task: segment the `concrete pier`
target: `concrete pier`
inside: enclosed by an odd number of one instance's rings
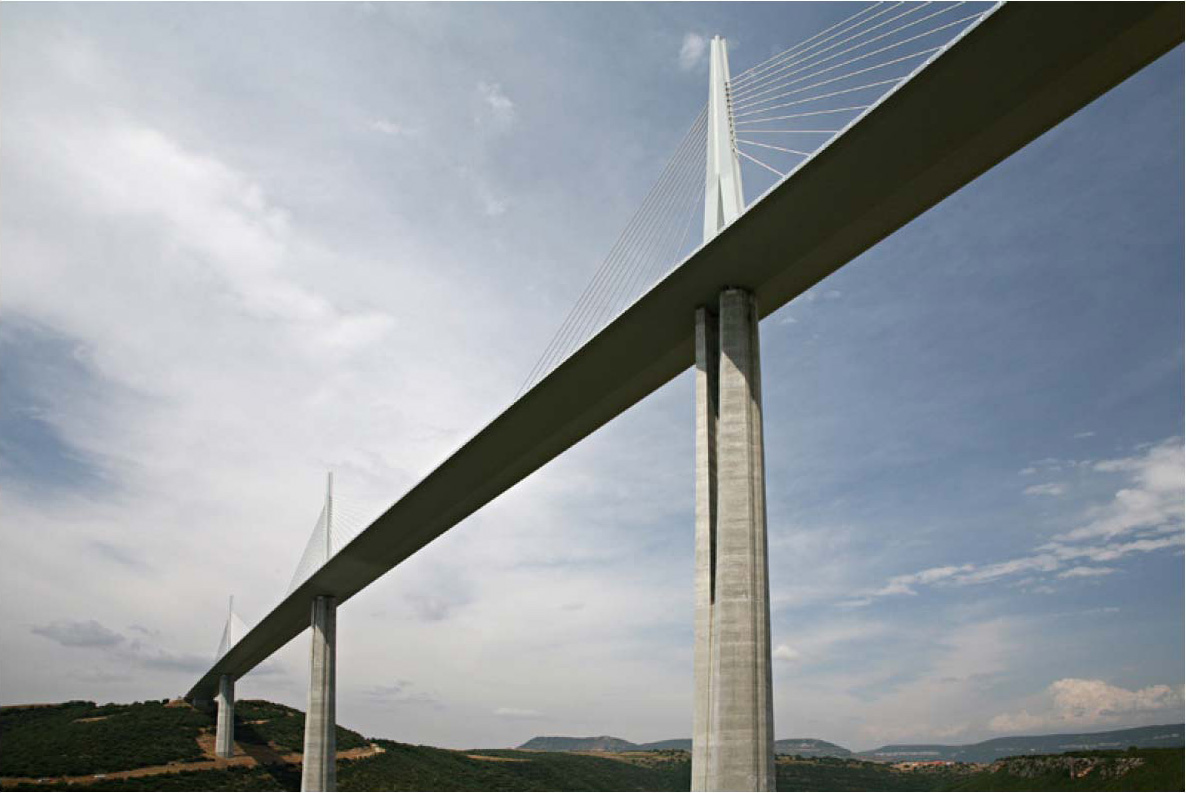
[[[691,790],[708,791],[708,750],[712,713],[712,628],[716,538],[716,508],[717,486],[716,432],[718,415],[719,367],[718,316],[709,307],[700,307],[695,316],[696,369],[695,374],[696,431],[695,448],[695,608],[693,741]]]
[[[697,315],[697,418],[697,608],[695,729],[704,730],[701,720],[707,718],[706,735],[697,731],[693,751],[693,790],[773,790],[775,783],[769,601],[758,319],[753,294],[741,289],[728,289],[720,294],[718,393],[715,417],[711,405],[711,342],[707,312]],[[705,580],[711,583],[707,598],[701,595]],[[708,648],[704,649],[704,630],[708,630]],[[704,348],[704,372],[698,356]]]
[[[712,634],[713,704],[709,753],[709,788],[716,790],[774,790],[773,719],[764,465],[757,308],[752,293],[731,288],[720,295],[720,390],[717,435],[717,515],[715,573]]]
[[[336,687],[336,599],[329,596],[318,596],[313,600],[311,620],[312,627],[309,700],[306,714],[301,791],[336,791]]]
[[[216,698],[217,706],[215,752],[218,757],[229,758],[234,755],[234,679],[228,675],[222,675],[219,680],[219,690]]]

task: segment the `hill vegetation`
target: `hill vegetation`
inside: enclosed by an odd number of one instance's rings
[[[971,763],[987,763],[1006,757],[1039,754],[1055,754],[1078,751],[1115,750],[1131,747],[1152,748],[1166,748],[1181,747],[1186,729],[1182,724],[1160,725],[1100,732],[1004,737],[966,745],[933,745],[913,744],[891,745],[858,754],[862,758],[887,761],[909,761],[940,760]]]
[[[202,729],[211,727],[211,718],[191,708],[166,708],[164,701],[98,706],[94,702],[72,701],[60,705],[25,708],[5,708],[0,711],[0,777],[77,775],[118,771],[159,764],[200,760],[204,757],[197,741]]]
[[[776,766],[776,790],[783,791],[919,791],[942,790],[959,778],[955,772],[921,774],[901,771],[887,764],[848,758],[779,756]]]
[[[304,715],[293,708],[247,699],[236,704],[236,757],[230,760],[213,757],[213,715],[176,702],[147,702],[118,706],[73,701],[59,705],[0,709],[0,772],[5,789],[28,790],[86,789],[95,791],[118,790],[299,790]],[[690,785],[690,753],[679,748],[621,750],[621,739],[599,738],[604,749],[592,751],[555,751],[494,749],[460,751],[366,739],[358,733],[338,727],[338,786],[340,790],[607,790],[644,791],[687,790]],[[783,791],[808,790],[1183,790],[1182,749],[1132,749],[1124,751],[1085,751],[1004,759],[990,764],[873,762],[859,757],[779,756],[777,764],[777,787]],[[807,751],[818,750],[817,742],[803,741]]]
[[[1183,771],[1184,750],[1163,748],[1141,749],[1132,748],[1124,751],[1069,752],[1059,755],[1008,758],[994,762],[988,768],[965,777],[948,789],[970,791],[1017,791],[1030,790],[1053,791],[1180,791],[1186,788]]]
[[[87,701],[74,701],[56,705],[29,707],[6,707],[0,710],[0,777],[50,777],[92,775],[126,771],[152,766],[191,763],[210,759],[201,744],[213,740],[214,716],[186,704],[161,701],[101,705]],[[278,753],[303,751],[304,713],[285,706],[257,700],[241,700],[235,705],[236,742],[248,752],[270,760]],[[349,750],[369,745],[360,734],[337,727],[338,750]]]

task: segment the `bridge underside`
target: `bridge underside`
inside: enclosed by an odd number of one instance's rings
[[[760,315],[764,317],[1182,41],[1183,6],[1179,3],[1025,3],[1002,6],[780,185],[690,258],[418,484],[279,605],[227,653],[191,688],[187,698],[212,698],[222,674],[241,677],[308,627],[309,605],[316,595],[334,596],[340,604],[482,506],[691,366],[694,360],[692,316],[726,287],[741,287],[755,294]]]

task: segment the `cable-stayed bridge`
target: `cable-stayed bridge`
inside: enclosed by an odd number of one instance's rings
[[[334,658],[336,607],[513,485],[694,364],[696,371],[696,658],[693,789],[772,789],[774,780],[758,321],[1182,41],[1183,5],[1170,3],[955,4],[878,3],[731,77],[724,40],[712,42],[708,99],[642,204],[527,377],[509,407],[374,520],[345,519],[331,488],[289,591],[274,609],[245,634],[234,628],[233,608],[217,659],[186,696],[195,701],[219,700],[219,751],[230,752],[234,682],[312,625],[311,677],[303,789],[333,790]],[[742,183],[759,193],[748,201]]]

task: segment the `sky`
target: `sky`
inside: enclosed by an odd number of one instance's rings
[[[0,702],[131,701],[182,695],[214,660],[230,595],[249,626],[283,597],[320,510],[329,469],[341,503],[364,515],[390,504],[507,405],[706,99],[706,38],[723,34],[736,72],[855,12],[855,4],[4,4],[0,9],[0,195],[5,287],[0,292]],[[972,742],[986,737],[1181,722],[1183,715],[1183,53],[1177,48],[763,321],[761,330],[777,733],[866,749],[892,742]],[[457,748],[513,746],[535,735],[614,735],[638,742],[690,736],[692,711],[693,391],[687,372],[472,516],[344,605],[338,614],[338,722],[372,736]],[[308,640],[305,633],[237,685],[238,696],[306,705]],[[751,200],[769,185],[748,181]]]

